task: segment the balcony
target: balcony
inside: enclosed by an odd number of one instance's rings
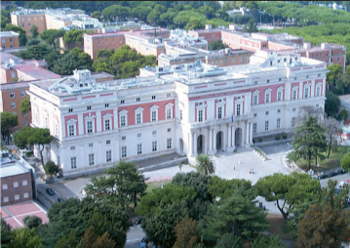
[[[217,125],[221,125],[225,124],[232,123],[232,116],[221,119],[213,119],[201,122],[193,123],[191,124],[191,128],[199,128],[211,126]],[[245,115],[233,116],[233,122],[250,120],[249,119],[253,116],[250,114],[243,114]]]

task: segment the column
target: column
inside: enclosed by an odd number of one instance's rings
[[[234,151],[236,147],[235,146],[235,128],[236,127],[232,126],[232,146]]]
[[[228,147],[232,147],[232,146],[231,137],[232,139],[231,134],[231,125],[228,125],[228,140],[227,145]]]
[[[245,146],[248,146],[249,144],[249,123],[247,122],[245,126],[247,127],[245,127],[245,131],[246,137]]]
[[[188,145],[187,143],[188,151],[189,155],[192,156],[193,154],[193,134],[192,130],[189,134],[188,132]]]
[[[194,146],[193,153],[196,157],[197,155],[197,138],[195,133],[193,133],[193,142]]]
[[[311,89],[309,90],[311,90],[310,95],[311,98],[313,98],[315,94],[315,80],[312,80],[311,87],[310,85]]]
[[[213,146],[213,151],[216,152],[217,152],[216,149],[216,141],[217,143],[216,137],[216,133],[214,129],[213,131],[214,138],[213,141],[214,139]]]
[[[213,139],[212,134],[212,130],[213,129],[209,128],[209,146],[208,144],[209,154],[212,150],[212,141]]]
[[[250,123],[250,141],[249,141],[252,146],[253,143],[253,125],[254,124]]]

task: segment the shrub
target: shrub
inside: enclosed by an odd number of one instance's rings
[[[29,157],[33,156],[33,151],[29,151],[31,152],[26,152],[26,157]]]
[[[279,136],[275,136],[275,140],[280,140],[282,138]]]
[[[282,135],[283,139],[287,139],[287,134],[284,134]]]
[[[258,141],[261,142],[262,142],[262,138],[259,138]]]

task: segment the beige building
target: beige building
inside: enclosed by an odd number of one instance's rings
[[[48,28],[46,26],[45,10],[33,10],[21,9],[23,10],[16,11],[11,13],[11,23],[17,26],[21,27],[25,30],[27,34],[30,34],[30,30],[32,27],[34,25],[38,27],[38,32],[40,33]]]
[[[19,34],[15,32],[11,31],[7,31],[3,32],[0,32],[1,41],[1,45],[0,45],[3,51],[6,49],[18,48],[19,46]]]

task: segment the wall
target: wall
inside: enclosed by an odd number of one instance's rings
[[[33,194],[31,180],[31,172],[26,172],[28,173],[7,177],[2,177],[1,180],[1,206],[4,206],[13,204],[25,201],[28,201],[33,199]],[[6,183],[8,188],[5,191],[2,186]],[[8,202],[4,202],[4,200],[5,196],[6,197],[10,198]],[[19,195],[20,198],[17,200],[14,199],[15,195]],[[14,183],[17,182],[19,187],[15,188],[14,187]],[[23,187],[23,181],[27,181],[27,185]],[[25,198],[23,194],[27,193],[28,197]]]

